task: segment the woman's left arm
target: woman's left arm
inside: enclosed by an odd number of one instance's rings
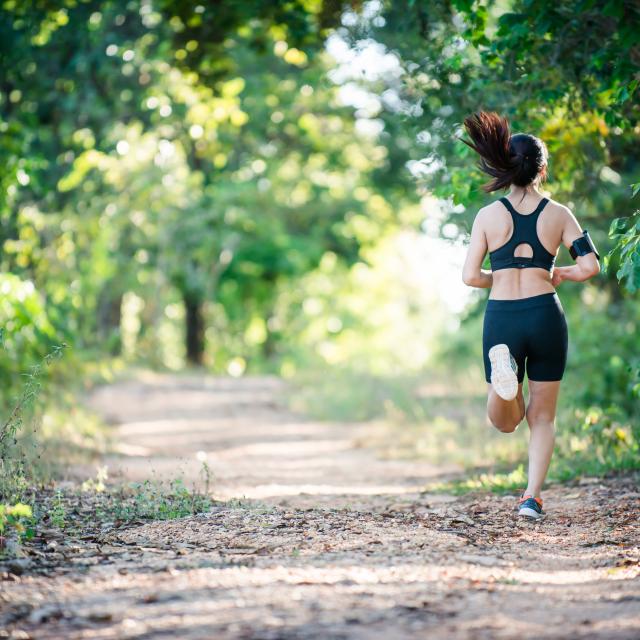
[[[481,266],[488,249],[487,239],[483,227],[481,217],[481,212],[475,218],[472,228],[470,242],[462,273],[462,280],[466,285],[479,288],[490,288],[493,283],[493,276],[491,271],[483,270]]]
[[[600,271],[600,263],[594,252],[576,257],[575,265],[557,267],[553,269],[552,280],[553,287],[557,287],[562,281],[568,281],[583,282],[597,275]],[[565,226],[563,230],[562,242],[568,249],[572,246],[573,241],[582,236],[582,228],[573,214],[569,209],[565,207]]]

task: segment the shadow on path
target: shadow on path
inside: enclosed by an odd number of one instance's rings
[[[91,405],[112,421],[118,453],[107,457],[111,477],[142,480],[152,473],[170,480],[179,473],[196,480],[204,458],[214,473],[213,496],[219,500],[207,514],[106,530],[95,539],[79,541],[64,551],[69,561],[44,575],[7,576],[0,593],[2,637],[78,640],[82,638],[221,640],[396,640],[429,638],[452,640],[537,639],[631,640],[640,637],[640,491],[632,478],[588,482],[570,487],[551,487],[545,495],[546,521],[534,523],[514,518],[515,497],[472,493],[462,498],[426,495],[420,488],[436,476],[456,471],[413,461],[381,459],[367,442],[394,436],[383,424],[342,424],[313,422],[287,412],[278,399],[283,383],[271,378],[221,379],[210,377],[145,374],[141,379],[105,386],[92,394]]]

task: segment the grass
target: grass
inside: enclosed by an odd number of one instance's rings
[[[111,487],[107,486],[107,472],[105,467],[99,469],[95,479],[90,479],[82,484],[80,491],[74,494],[77,500],[90,497],[96,511],[96,518],[102,522],[113,521],[126,523],[138,520],[162,520],[175,519],[208,511],[214,503],[209,496],[210,484],[209,469],[207,465],[203,464],[204,489],[200,489],[196,486],[188,487],[182,478],[178,477],[168,481],[160,480],[146,480],[142,482],[130,482]]]
[[[463,478],[429,484],[422,490],[426,493],[442,493],[460,495],[473,491],[488,491],[500,494],[505,494],[524,489],[527,483],[526,471],[523,464],[519,464],[512,472],[492,472],[472,473]]]
[[[378,442],[373,434],[367,444],[375,446],[381,456],[393,459],[423,460],[436,465],[454,465],[462,469],[472,469],[489,465],[508,467],[521,463],[526,455],[527,445],[526,426],[507,437],[489,426],[485,416],[486,400],[483,387],[480,394],[465,382],[455,383],[444,373],[407,377],[385,377],[345,371],[331,372],[319,372],[295,379],[287,396],[290,407],[315,419],[325,420],[381,422],[394,427],[393,438],[384,437]]]
[[[288,396],[290,407],[317,419],[327,420],[384,422],[394,428],[393,439],[385,436],[378,442],[373,434],[367,444],[378,449],[380,455],[392,459],[404,458],[460,468],[460,477],[430,485],[424,490],[457,494],[479,490],[506,494],[526,487],[528,428],[525,420],[512,435],[500,433],[487,422],[484,384],[478,389],[476,375],[437,369],[418,376],[374,376],[360,372],[340,371],[308,373],[294,380]],[[571,405],[571,398],[563,398],[556,422],[557,428],[556,446],[547,482],[569,482],[582,477],[594,477],[633,472],[640,469],[640,456],[632,429],[621,416],[597,408],[577,409]],[[525,383],[525,398],[529,392]]]
[[[106,474],[102,469],[96,478],[83,483],[80,487],[65,490],[46,488],[34,489],[29,497],[29,504],[18,504],[11,507],[0,506],[0,557],[16,555],[19,551],[19,543],[31,539],[39,530],[57,530],[70,538],[100,533],[105,529],[117,528],[148,521],[169,520],[198,514],[209,511],[215,502],[207,493],[195,487],[187,487],[181,477],[168,481],[148,481],[110,486],[106,486]]]

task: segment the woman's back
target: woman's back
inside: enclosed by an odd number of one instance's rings
[[[493,280],[490,297],[497,299],[521,298],[556,291],[551,282],[551,269],[561,243],[569,211],[566,207],[535,192],[527,194],[521,201],[505,197],[491,203],[479,212],[486,237],[488,251],[492,262]]]

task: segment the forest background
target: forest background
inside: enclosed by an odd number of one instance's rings
[[[640,270],[639,155],[640,10],[635,2],[571,0],[339,2],[314,0],[199,3],[182,0],[64,0],[60,2],[4,0],[0,10],[0,248],[0,389],[2,474],[0,502],[15,504],[33,484],[64,476],[68,463],[109,445],[103,429],[77,400],[82,390],[143,367],[175,371],[197,369],[228,376],[275,374],[292,383],[291,406],[321,418],[390,421],[400,425],[402,455],[459,461],[469,472],[459,486],[513,487],[521,482],[526,449],[526,434],[502,440],[484,424],[485,385],[481,366],[481,321],[487,292],[466,290],[459,271],[474,214],[489,201],[474,155],[459,140],[463,118],[483,108],[509,116],[515,131],[532,132],[546,141],[551,155],[547,193],[571,208],[605,258],[603,272],[587,284],[565,283],[558,289],[570,326],[570,352],[558,419],[558,447],[551,473],[552,480],[637,469],[640,434]],[[562,248],[557,264],[572,263]]]

